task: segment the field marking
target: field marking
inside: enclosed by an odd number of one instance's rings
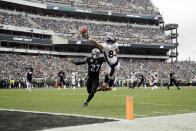
[[[91,118],[104,119],[108,119],[120,121],[118,120],[125,120],[123,119],[118,118],[104,117],[93,116],[83,115],[74,114],[60,113],[46,112],[35,111],[23,110],[9,109],[4,108],[0,108],[1,111],[14,111],[21,112],[32,113],[36,113],[34,114],[39,113],[43,114],[58,115],[72,116],[81,117]]]
[[[0,96],[1,97],[6,97],[6,98],[10,96]]]
[[[189,107],[196,108],[196,106],[186,105],[180,105],[166,104],[162,104],[148,103],[144,103],[136,102],[134,103],[141,104],[148,104],[153,105],[166,106],[181,106],[179,107],[183,106],[184,108],[184,106]]]
[[[131,120],[123,120],[115,122],[105,123],[99,123],[88,125],[73,126],[67,127],[63,127],[47,129],[43,130],[44,131],[88,131],[101,131],[99,130],[106,131],[110,130],[115,131],[159,131],[195,131],[196,127],[195,123],[196,121],[195,116],[196,118],[196,113],[188,113],[186,114],[181,114],[162,116],[153,117],[137,118],[136,119],[129,121]]]

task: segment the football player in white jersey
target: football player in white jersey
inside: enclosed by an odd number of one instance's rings
[[[158,81],[158,75],[156,73],[152,74],[151,72],[152,83],[151,81],[152,89],[153,90],[159,88],[157,87]]]
[[[156,89],[158,88],[158,80],[159,82],[158,74],[156,73],[153,74],[154,79],[153,84],[153,88]]]
[[[76,72],[72,72],[72,89],[76,89]]]
[[[115,76],[116,77],[118,72],[120,68],[120,64],[118,60],[117,55],[119,52],[117,40],[114,35],[109,35],[107,36],[105,41],[107,42],[103,43],[100,43],[95,40],[94,40],[90,38],[89,38],[88,34],[82,34],[84,38],[88,39],[91,42],[95,45],[101,50],[104,55],[105,59],[107,63],[106,69],[105,72],[105,79],[102,86],[100,87],[105,89],[107,90],[111,90],[111,88],[115,80]]]

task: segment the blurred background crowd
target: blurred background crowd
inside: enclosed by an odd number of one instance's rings
[[[50,30],[56,33],[60,33],[65,39],[78,40],[83,40],[81,36],[77,34],[77,29],[78,31],[81,26],[87,26],[89,34],[95,39],[100,41],[104,41],[104,36],[108,34],[114,34],[118,38],[118,42],[120,43],[141,44],[169,44],[170,41],[167,40],[167,38],[160,27],[158,26],[147,25],[143,25],[124,23],[119,23],[103,21],[84,20],[71,18],[70,17],[64,18],[53,17],[33,15],[22,13],[10,11],[0,10],[0,18],[4,19],[0,22],[1,24],[25,27],[46,30]]]
[[[14,83],[12,87],[18,87],[18,83],[25,82],[25,75],[26,67],[31,66],[33,67],[33,76],[34,86],[39,87],[53,87],[55,83],[55,80],[58,80],[58,75],[57,75],[60,70],[64,71],[66,76],[65,81],[71,84],[71,73],[76,72],[77,74],[76,81],[83,81],[83,85],[87,74],[87,65],[83,65],[77,66],[72,64],[64,57],[60,57],[48,55],[35,55],[37,56],[29,55],[24,55],[13,53],[1,53],[0,56],[1,61],[0,62],[0,82],[1,88],[5,88],[5,84],[1,84],[6,81],[7,85],[6,88],[11,87],[11,80],[14,80]],[[135,73],[137,75],[142,75],[147,78],[149,73],[155,74],[156,73],[160,79],[160,83],[168,83],[168,75],[171,70],[175,72],[175,76],[177,80],[183,82],[187,82],[195,79],[196,73],[196,63],[188,61],[175,62],[169,63],[171,62],[166,62],[142,60],[130,59],[120,59],[121,69],[118,75],[117,82],[121,84],[123,80],[130,78],[131,74]],[[102,80],[104,77],[104,71],[106,63],[102,67],[100,77]],[[72,58],[75,60],[81,60],[85,58]],[[23,84],[23,87],[25,87],[25,84]]]

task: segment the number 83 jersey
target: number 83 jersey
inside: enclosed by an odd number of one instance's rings
[[[104,54],[104,56],[107,62],[111,65],[115,64],[117,61],[117,56],[116,49],[118,49],[118,43],[111,44],[105,43],[101,43],[102,47],[103,45],[103,50],[102,50]]]

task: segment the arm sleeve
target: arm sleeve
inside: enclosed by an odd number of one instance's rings
[[[101,44],[103,47],[103,49],[101,50],[106,51],[107,49],[107,44],[106,43],[101,43]]]
[[[86,64],[87,62],[87,57],[83,60],[79,61],[75,61],[75,64],[78,65]]]

